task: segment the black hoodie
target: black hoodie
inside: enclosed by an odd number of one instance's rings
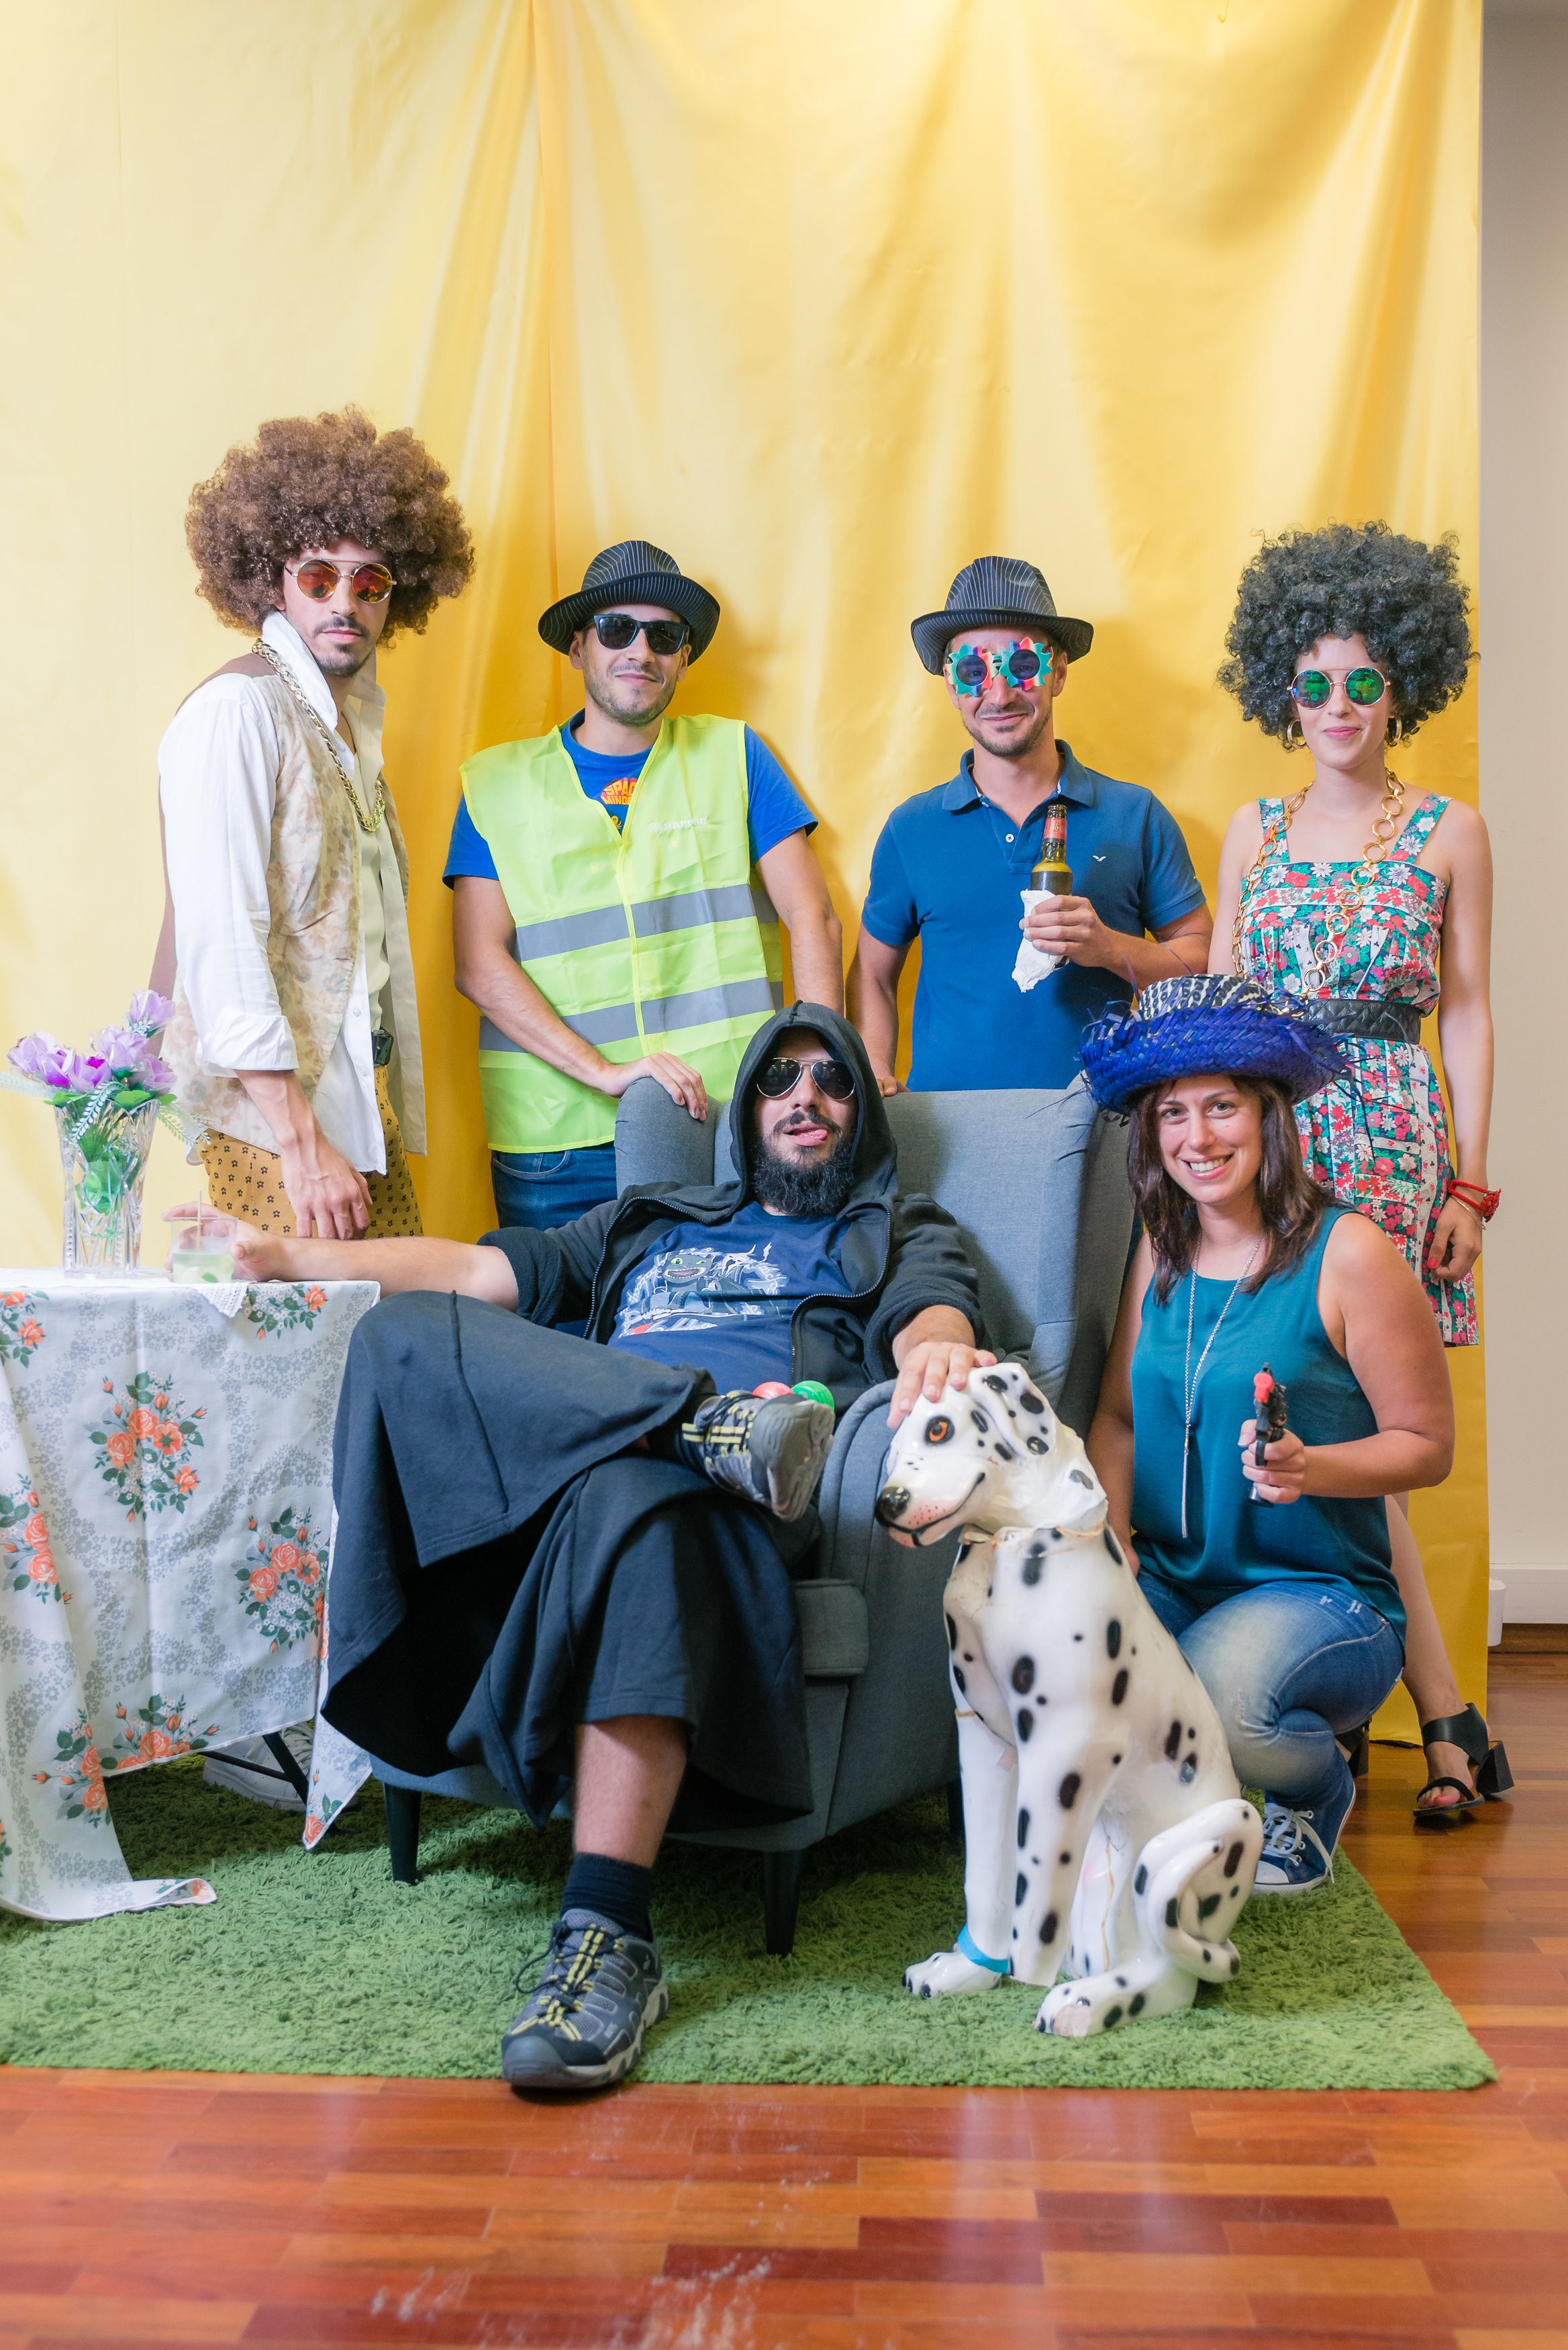
[[[793,1377],[826,1383],[841,1410],[867,1387],[894,1374],[891,1339],[928,1306],[949,1305],[962,1314],[983,1343],[977,1280],[952,1218],[933,1199],[898,1193],[895,1148],[885,1108],[859,1036],[844,1016],[817,1004],[796,1003],[772,1017],[751,1040],[728,1110],[733,1162],[742,1171],[738,1181],[703,1186],[638,1185],[566,1225],[545,1232],[514,1226],[484,1236],[506,1253],[517,1277],[519,1313],[536,1322],[582,1321],[589,1340],[608,1340],[627,1275],[670,1225],[680,1222],[722,1224],[752,1197],[746,1119],[755,1076],[785,1030],[803,1027],[816,1033],[855,1072],[857,1092],[854,1189],[843,1211],[841,1265],[851,1294],[805,1299],[792,1317]]]

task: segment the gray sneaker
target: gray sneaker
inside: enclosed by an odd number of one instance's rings
[[[545,1973],[502,2039],[502,2077],[519,2092],[581,2092],[606,2087],[625,2079],[640,2059],[646,2028],[661,2020],[669,2009],[669,1991],[655,1945],[616,1929],[591,1912],[574,1908],[560,1918],[552,1932]]]
[[[831,1408],[794,1394],[762,1399],[742,1392],[730,1392],[706,1399],[680,1431],[712,1482],[764,1506],[784,1522],[796,1522],[808,1508],[832,1446],[835,1417]]]

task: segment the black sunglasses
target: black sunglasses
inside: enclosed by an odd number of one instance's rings
[[[856,1078],[850,1066],[836,1057],[826,1057],[805,1065],[797,1058],[779,1056],[768,1062],[756,1079],[757,1089],[764,1097],[775,1099],[789,1095],[799,1082],[804,1071],[807,1070],[819,1091],[828,1098],[839,1101],[851,1099],[856,1094]]]
[[[674,655],[690,640],[690,624],[680,619],[656,619],[645,622],[626,612],[611,610],[594,613],[591,623],[603,648],[618,650],[629,648],[640,633],[645,639],[650,652],[664,659]]]

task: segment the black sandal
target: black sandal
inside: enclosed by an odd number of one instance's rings
[[[1462,1714],[1431,1721],[1419,1726],[1423,1748],[1433,1742],[1451,1743],[1460,1748],[1476,1769],[1473,1786],[1449,1774],[1433,1773],[1421,1792],[1422,1795],[1436,1788],[1452,1788],[1460,1800],[1447,1806],[1426,1806],[1418,1801],[1414,1810],[1415,1824],[1421,1826],[1446,1825],[1468,1814],[1486,1802],[1502,1800],[1514,1783],[1503,1744],[1491,1742],[1485,1720],[1472,1702]]]

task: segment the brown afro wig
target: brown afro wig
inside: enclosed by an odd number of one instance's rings
[[[305,549],[349,540],[381,552],[396,581],[382,644],[402,628],[422,631],[437,601],[460,593],[474,568],[472,547],[461,508],[448,492],[448,475],[406,428],[379,434],[364,412],[351,406],[337,414],[276,419],[262,423],[254,444],[231,448],[210,480],[196,485],[189,501],[185,536],[200,574],[199,590],[224,621],[254,629],[276,605],[283,566]]]

